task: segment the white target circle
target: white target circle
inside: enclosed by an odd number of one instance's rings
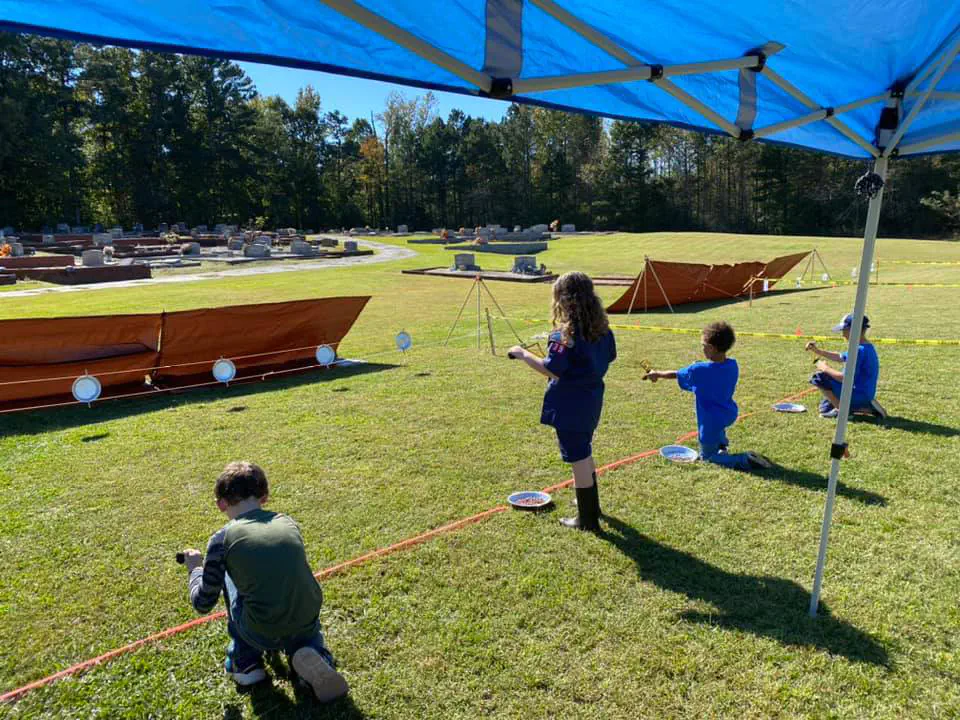
[[[821,276],[822,283],[823,282],[827,282],[831,279],[830,278],[829,274],[825,273]]]
[[[86,403],[90,403],[99,398],[102,389],[101,384],[95,376],[86,374],[77,378],[72,385],[72,393],[74,398],[79,402]]]
[[[399,351],[404,351],[409,350],[412,346],[412,338],[409,333],[402,331],[396,335],[396,345]]]
[[[336,352],[328,345],[321,345],[316,348],[315,356],[317,363],[322,366],[328,366],[333,364],[336,359]]]
[[[214,363],[212,371],[214,379],[219,382],[228,383],[233,380],[236,374],[236,368],[234,364],[231,360],[221,358]]]

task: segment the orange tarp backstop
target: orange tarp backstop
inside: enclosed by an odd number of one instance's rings
[[[175,386],[199,377],[212,380],[212,364],[221,357],[233,360],[237,368],[237,379],[278,368],[308,367],[315,364],[315,347],[326,343],[336,348],[371,298],[360,296],[248,305],[156,314],[12,320],[0,321],[0,406],[11,408],[46,402],[70,400],[73,381],[86,372],[99,378],[105,396],[121,394],[122,385],[133,391],[143,390],[147,376],[155,386]]]
[[[646,259],[644,268],[624,294],[607,308],[607,313],[625,313],[698,302],[741,297],[749,291],[749,285],[752,278],[769,278],[771,286],[813,251],[805,252],[776,258],[768,263],[758,262],[745,262],[732,265],[711,265],[691,263],[658,261]]]

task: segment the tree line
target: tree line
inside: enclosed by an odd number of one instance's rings
[[[336,109],[326,110],[312,86],[301,90],[292,106],[280,97],[262,97],[240,67],[226,60],[146,52],[0,33],[0,224],[29,229],[60,223],[156,227],[161,222],[252,224],[261,227],[327,228],[352,226],[430,228],[492,223],[529,225],[558,219],[585,229],[694,230],[796,234],[858,234],[862,229],[866,206],[855,198],[853,184],[868,164],[775,145],[740,142],[665,126],[615,121],[513,104],[499,123],[471,117],[456,109],[440,118],[432,94],[410,99],[394,93],[377,116],[350,120]],[[960,160],[955,156],[932,156],[892,162],[881,224],[885,235],[938,237],[960,231]]]

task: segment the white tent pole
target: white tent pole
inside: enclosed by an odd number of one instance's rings
[[[946,55],[935,75],[931,80],[925,92],[915,104],[908,115],[899,126],[893,137],[884,149],[884,154],[889,155],[896,147],[900,140],[916,118],[942,78],[952,65],[957,54],[960,50],[960,39],[958,39]]]
[[[806,115],[754,130],[753,138],[759,138],[769,136],[776,133],[822,120],[871,104],[881,102],[886,99],[886,95],[877,95],[834,108],[822,108]]]
[[[957,141],[960,141],[960,130],[954,132],[903,146],[899,147],[899,155],[902,156],[920,152],[939,145]]]
[[[549,76],[512,80],[512,94],[519,94],[552,90],[650,80],[653,74],[653,66],[641,63],[625,69],[563,76]],[[748,55],[729,60],[711,61],[665,66],[657,69],[665,77],[711,73],[756,66],[758,59],[756,55]]]
[[[760,72],[766,77],[787,93],[812,110],[819,110],[821,106],[787,80],[771,69],[768,64]],[[836,117],[828,117],[824,120],[846,137],[868,152],[874,158],[879,157],[880,153],[878,149],[851,129]]]
[[[910,95],[943,60],[952,49],[953,45],[948,40],[941,43],[939,51],[919,68],[917,73],[904,90],[905,95]],[[953,32],[954,37],[960,30]]]
[[[432,63],[448,71],[484,92],[490,92],[492,85],[492,78],[475,70],[471,67],[367,9],[352,0],[318,0],[323,4],[333,9],[369,30],[377,33]]]
[[[618,45],[605,35],[581,20],[551,0],[529,0],[535,5],[564,25],[628,66],[634,67],[646,64]],[[728,121],[704,104],[681,89],[667,78],[656,79],[654,84],[664,90],[689,107],[700,113],[735,138],[740,136],[740,128]],[[768,55],[780,50],[783,46],[773,46]]]
[[[858,280],[856,298],[848,345],[848,356],[845,365],[835,436],[831,451],[832,460],[815,574],[809,609],[810,616],[815,618],[818,610],[825,562],[841,460],[846,448],[846,433],[852,396],[860,336],[869,286],[869,273],[860,272]],[[860,268],[869,268],[873,260],[883,193],[882,186],[869,203]],[[886,178],[888,158],[883,156],[875,160],[874,171],[882,180]]]
[[[934,100],[953,101],[960,101],[960,92],[944,91],[935,91],[930,94],[930,99]],[[913,91],[907,95],[911,97],[917,97],[923,95],[924,93],[917,91]]]

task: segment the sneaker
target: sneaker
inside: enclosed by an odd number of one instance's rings
[[[319,701],[325,703],[334,700],[347,694],[349,687],[345,679],[335,670],[326,661],[314,648],[308,646],[297,650],[292,659],[293,668],[300,678],[310,685]]]
[[[830,401],[825,398],[821,400],[819,407],[819,411],[821,415],[835,408]]]
[[[773,463],[770,459],[763,455],[749,450],[746,454],[752,467],[759,468],[768,469],[773,467]]]
[[[246,687],[254,685],[263,681],[267,678],[266,670],[261,666],[253,665],[241,672],[227,671],[228,674],[238,686]]]
[[[839,413],[838,409],[834,407],[830,407],[832,408],[825,412],[821,412],[820,415],[821,418],[830,419],[837,418]]]
[[[870,403],[870,407],[874,415],[879,418],[884,420],[887,419],[888,413],[878,401],[875,399]]]

